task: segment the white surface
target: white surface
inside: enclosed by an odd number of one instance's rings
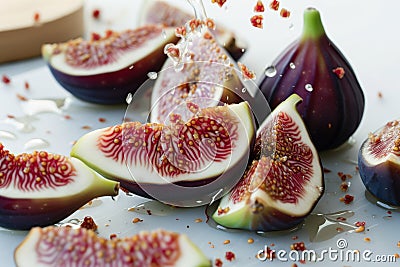
[[[263,70],[301,31],[302,10],[311,5],[320,10],[327,33],[348,58],[355,70],[366,96],[366,111],[360,127],[354,136],[355,143],[340,150],[321,154],[324,166],[333,171],[326,174],[326,193],[314,211],[326,213],[349,209],[356,213],[348,222],[365,221],[368,230],[363,233],[343,233],[323,242],[310,242],[305,228],[294,233],[278,234],[262,237],[250,232],[225,232],[211,228],[205,222],[204,208],[186,209],[171,209],[160,216],[154,214],[150,216],[128,212],[128,208],[147,201],[142,198],[122,194],[116,201],[106,198],[96,200],[92,206],[78,211],[70,218],[82,218],[86,215],[92,216],[99,226],[99,234],[106,237],[113,233],[123,237],[144,229],[149,230],[161,227],[187,234],[204,252],[210,259],[221,258],[226,266],[267,266],[255,258],[256,253],[266,245],[275,244],[273,248],[289,251],[290,243],[304,241],[308,250],[337,249],[336,243],[339,238],[345,238],[348,243],[348,249],[371,250],[374,255],[400,253],[397,243],[400,239],[398,228],[400,217],[396,211],[389,218],[386,210],[377,207],[366,200],[363,186],[355,169],[358,149],[368,133],[377,129],[390,120],[400,117],[399,99],[398,68],[400,57],[398,46],[400,39],[398,32],[400,3],[394,0],[378,2],[357,0],[351,1],[338,0],[334,1],[281,1],[281,5],[292,11],[291,19],[282,19],[277,12],[266,10],[263,30],[251,27],[249,22],[255,2],[227,1],[227,9],[218,7],[205,0],[208,15],[236,29],[249,44],[249,49],[241,61],[260,76]],[[42,138],[50,143],[46,150],[68,155],[72,142],[89,130],[81,128],[87,125],[94,129],[122,122],[126,106],[102,106],[85,103],[69,96],[54,80],[41,58],[28,61],[0,65],[0,75],[9,74],[13,83],[9,86],[0,85],[0,131],[9,131],[16,135],[15,139],[0,137],[7,148],[16,153],[32,150],[24,148],[24,143],[33,138]],[[140,1],[121,1],[87,1],[87,31],[102,31],[107,28],[120,29],[135,26]],[[69,104],[57,113],[41,113],[34,116],[31,124],[35,129],[29,133],[20,132],[15,126],[5,122],[8,114],[25,117],[16,94],[36,99],[63,98],[68,97]],[[0,230],[0,266],[13,266],[13,251],[27,232]],[[355,201],[348,206],[338,200],[344,194],[338,190],[341,182],[337,174],[338,171],[353,175],[349,193],[355,196]],[[366,266],[372,263],[336,262],[327,260],[322,263],[326,266]],[[101,21],[93,21],[89,15],[93,7],[102,8]],[[233,251],[236,255],[236,260],[230,263],[224,259],[225,251]],[[274,261],[277,266],[291,266],[292,261],[281,263]],[[24,81],[28,81],[32,87],[28,92],[23,87]],[[132,218],[140,217],[144,221],[133,225]],[[382,263],[378,266],[398,266],[398,263]],[[186,6],[186,0],[174,0],[181,5]],[[252,245],[246,242],[251,236],[255,241]],[[203,218],[203,223],[195,223],[195,218]],[[99,117],[106,118],[106,123],[99,122]],[[232,241],[227,246],[222,243],[228,239]],[[363,241],[365,237],[371,238],[370,242]],[[382,92],[382,98],[378,98],[378,92]],[[72,119],[65,119],[65,115],[70,115]],[[292,236],[298,236],[297,240],[292,240]]]

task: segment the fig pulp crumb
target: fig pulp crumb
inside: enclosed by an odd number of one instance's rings
[[[223,263],[221,259],[217,258],[218,259],[215,259],[214,265],[217,267],[222,267],[223,265]]]
[[[92,12],[92,17],[95,19],[99,19],[100,17],[101,12],[100,11],[99,9],[94,9]]]
[[[340,201],[345,203],[347,205],[353,202],[354,198],[354,196],[347,194],[345,196],[340,198]]]
[[[24,87],[27,91],[28,90],[30,89],[30,85],[26,80],[24,83]]]
[[[250,20],[251,23],[254,27],[262,29],[263,27],[263,16],[261,15],[255,15],[251,17]]]
[[[2,78],[2,82],[5,84],[10,84],[11,80],[7,75],[3,75]]]
[[[342,181],[346,181],[346,179],[351,178],[352,178],[352,175],[343,173],[344,172],[339,172],[337,173],[340,178]]]
[[[238,65],[241,71],[241,73],[243,77],[243,78],[251,80],[254,80],[256,77],[254,72],[248,69],[248,67],[242,63],[238,62]]]
[[[263,4],[261,0],[258,0],[254,8],[254,12],[264,12],[265,10],[264,4]]]
[[[98,227],[97,224],[96,224],[91,216],[86,216],[83,221],[80,225],[80,227],[85,228],[89,230],[91,230],[96,231]]]
[[[217,3],[219,7],[221,7],[225,4],[226,0],[211,0],[211,3]]]
[[[284,18],[286,18],[290,17],[291,12],[288,10],[284,8],[282,8],[280,12],[280,16]]]
[[[349,187],[349,184],[346,182],[342,182],[340,186],[340,190],[343,192],[347,192]]]
[[[229,261],[231,261],[235,260],[235,254],[233,252],[229,251],[228,250],[225,254],[225,259]]]
[[[271,9],[277,11],[279,8],[280,2],[276,0],[272,0],[269,6],[270,8]]]
[[[111,233],[109,238],[112,239],[117,238],[117,236],[114,232],[112,235]]]
[[[339,79],[342,79],[344,77],[345,73],[344,69],[342,67],[338,67],[332,70],[332,72],[336,74]]]

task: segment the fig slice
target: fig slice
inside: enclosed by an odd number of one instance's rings
[[[82,206],[94,198],[102,196],[117,196],[119,189],[119,183],[102,178],[77,159],[49,153],[44,151],[36,151],[30,154],[25,153],[18,155],[11,154],[0,142],[0,226],[11,229],[25,230],[35,226],[46,226],[56,223],[72,214]]]
[[[208,29],[203,29],[203,31],[193,37],[189,46],[190,60],[183,65],[183,69],[177,71],[173,61],[170,57],[165,63],[155,82],[151,96],[151,108],[150,121],[164,123],[169,121],[168,117],[171,112],[180,114],[184,120],[190,119],[191,114],[185,103],[188,101],[193,102],[201,108],[220,105],[224,103],[228,104],[241,102],[245,99],[245,95],[241,91],[244,86],[236,69],[234,68],[233,61],[226,52],[216,41]]]
[[[139,25],[154,24],[162,24],[169,27],[180,27],[192,19],[194,19],[194,15],[189,13],[177,6],[162,0],[148,0],[143,2],[141,15],[139,18]],[[218,22],[215,30],[211,30],[219,44],[225,48],[233,59],[238,60],[245,52],[247,48],[247,44],[242,40],[231,30],[225,27]]]
[[[33,266],[38,267],[61,266],[98,266],[111,267],[115,266],[122,267],[159,267],[163,266],[180,267],[204,267],[211,266],[210,262],[200,250],[186,235],[159,229],[149,232],[142,231],[130,237],[107,239],[97,236],[94,231],[83,228],[59,227],[50,226],[45,228],[34,227],[31,230],[23,241],[16,249],[14,255],[15,262],[17,267],[27,267]]]
[[[255,122],[247,101],[242,103],[207,108],[198,110],[193,103],[188,103],[194,112],[192,118],[185,122],[176,113],[170,116],[171,124],[127,122],[115,126],[93,131],[80,138],[72,148],[71,156],[77,157],[105,177],[119,181],[123,187],[136,194],[178,206],[186,206],[185,201],[196,200],[201,205],[207,204],[216,193],[227,192],[237,183],[247,166],[255,137]]]
[[[320,159],[303,122],[295,106],[302,100],[298,95],[294,94],[278,105],[262,124],[257,132],[257,136],[254,153],[255,157],[240,181],[231,192],[222,198],[217,209],[212,217],[218,224],[230,228],[237,228],[260,231],[272,231],[290,229],[299,224],[312,210],[322,195],[324,188],[323,174]]]
[[[374,133],[370,133],[368,138],[363,143],[359,151],[358,160],[359,171],[362,181],[369,192],[379,200],[387,205],[400,206],[400,120],[392,120]]]
[[[167,28],[160,25],[147,25],[134,29],[130,29],[118,32],[107,31],[104,36],[94,34],[91,40],[76,39],[63,43],[42,45],[42,54],[55,78],[65,89],[78,98],[85,101],[102,104],[113,104],[124,103],[128,93],[134,93],[147,78],[147,74],[160,69],[166,58],[163,50],[165,45],[178,39],[175,35],[173,28]]]

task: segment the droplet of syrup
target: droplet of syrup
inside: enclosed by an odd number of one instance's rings
[[[277,70],[276,70],[275,66],[268,66],[265,70],[265,74],[266,76],[271,78],[275,76],[277,74]]]
[[[311,84],[307,84],[306,83],[305,88],[308,92],[312,92],[313,90],[313,88]]]
[[[44,149],[50,146],[50,143],[47,141],[41,138],[35,138],[28,140],[24,145],[24,149],[27,150],[35,150]]]

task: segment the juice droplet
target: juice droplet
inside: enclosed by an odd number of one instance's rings
[[[42,149],[46,148],[50,146],[50,143],[47,141],[43,139],[39,138],[35,138],[28,140],[24,145],[24,149],[29,150],[35,150]]]
[[[268,66],[265,70],[265,74],[266,76],[271,78],[275,76],[277,74],[277,70],[276,70],[275,66]]]
[[[130,93],[129,92],[126,98],[126,103],[129,104],[130,104],[133,98],[133,95]]]
[[[166,216],[172,213],[177,210],[174,207],[164,204],[158,201],[151,200],[137,205],[131,208],[129,208],[129,211],[132,211],[141,214],[147,215]]]
[[[150,72],[146,75],[151,79],[153,80],[157,79],[158,75],[157,72]]]
[[[295,69],[296,67],[296,66],[292,61],[289,65],[291,69]]]
[[[306,84],[305,87],[306,90],[310,92],[314,91],[313,90],[313,88],[311,84]]]
[[[16,135],[10,132],[6,131],[0,130],[0,139],[7,139],[14,140],[18,137]]]

